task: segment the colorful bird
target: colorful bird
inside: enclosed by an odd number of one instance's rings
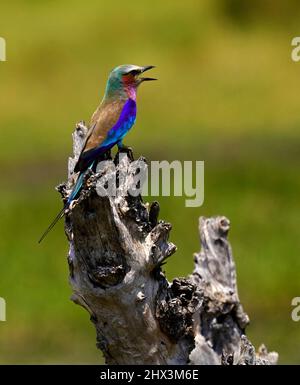
[[[63,216],[73,200],[77,198],[83,183],[85,172],[90,168],[94,167],[100,157],[114,146],[117,145],[120,151],[128,149],[123,144],[123,138],[135,123],[136,115],[136,94],[138,86],[144,81],[157,80],[153,78],[139,76],[145,72],[155,67],[153,66],[122,65],[115,68],[109,75],[103,100],[92,116],[89,128],[81,154],[75,167],[73,172],[80,172],[75,184],[65,205],[41,237],[39,243],[43,240],[48,233]]]

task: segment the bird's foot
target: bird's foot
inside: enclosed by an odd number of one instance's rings
[[[133,151],[131,147],[129,147],[122,145],[124,146],[119,146],[118,149],[117,157],[119,157],[119,154],[124,153],[128,154],[127,155],[127,156],[131,162],[134,161]]]
[[[111,150],[107,150],[103,155],[103,158],[100,160],[112,160]]]

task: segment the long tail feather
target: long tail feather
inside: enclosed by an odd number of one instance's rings
[[[67,202],[68,205],[76,198],[78,194],[81,189],[83,182],[85,174],[86,173],[81,173],[78,178],[69,197]]]
[[[41,243],[42,241],[50,231],[63,216],[64,216],[66,208],[68,207],[68,205],[67,203],[57,215],[50,225],[49,226],[45,231],[39,240],[38,243]]]
[[[46,230],[45,231],[37,243],[41,243],[42,241],[56,224],[63,217],[65,213],[65,210],[69,207],[71,202],[75,199],[79,192],[82,186],[84,176],[84,173],[80,174],[66,203],[62,209],[57,215]]]
[[[63,218],[65,211],[70,205],[72,201],[76,198],[82,187],[83,182],[85,174],[85,172],[82,172],[78,177],[78,178],[68,199],[67,202],[62,209],[57,215],[54,219],[50,225],[45,231],[37,243],[41,243],[42,241],[51,230],[61,218]],[[91,170],[94,164],[94,161],[93,161],[88,168]]]

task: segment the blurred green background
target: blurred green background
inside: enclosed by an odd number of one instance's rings
[[[184,208],[184,198],[161,198],[161,217],[173,224],[171,239],[178,247],[178,252],[167,262],[166,271],[170,280],[176,275],[185,276],[193,270],[192,254],[199,249],[197,222],[200,215],[227,215],[232,223],[230,237],[237,266],[239,291],[242,302],[251,319],[248,335],[257,348],[261,342],[280,353],[280,363],[300,363],[300,324],[291,320],[291,299],[299,294],[300,251],[299,218],[300,114],[299,110],[300,64],[291,60],[291,39],[299,34],[300,3],[296,1],[189,0],[155,1],[55,1],[2,1],[0,13],[0,35],[7,40],[7,62],[0,62],[1,189],[0,194],[0,296],[7,300],[7,322],[0,322],[0,363],[98,363],[104,361],[95,346],[95,333],[87,313],[71,302],[66,257],[68,247],[61,223],[40,246],[37,239],[61,206],[59,197],[53,187],[66,178],[67,157],[71,154],[71,136],[75,123],[83,119],[88,121],[102,95],[107,75],[114,66],[125,63],[154,64],[158,67],[153,73],[159,78],[159,82],[144,85],[139,93],[139,112],[136,126],[126,138],[137,156],[143,154],[149,160],[205,160],[205,204],[199,208]]]

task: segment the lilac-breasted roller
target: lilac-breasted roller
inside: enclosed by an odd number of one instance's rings
[[[38,242],[40,243],[48,233],[63,216],[73,200],[76,199],[81,189],[85,173],[87,169],[94,167],[100,157],[106,152],[116,145],[121,150],[126,148],[123,144],[123,138],[135,123],[136,115],[136,94],[138,86],[144,81],[157,80],[153,78],[139,76],[144,72],[155,67],[153,66],[122,65],[115,68],[109,75],[103,100],[92,116],[87,135],[80,156],[76,165],[73,171],[79,173],[77,180],[64,207],[44,233]]]

